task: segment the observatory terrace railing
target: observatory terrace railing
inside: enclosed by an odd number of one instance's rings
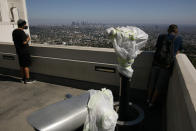
[[[180,54],[178,55],[177,55],[175,64],[172,76],[170,80],[167,97],[167,131],[196,131],[196,71],[195,69],[185,54]]]

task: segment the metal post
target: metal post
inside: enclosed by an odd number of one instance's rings
[[[124,121],[128,120],[129,112],[128,114],[129,108],[129,89],[128,91],[129,87],[129,78],[125,77],[124,75],[120,74],[120,89],[119,93],[120,97],[120,102],[119,107],[120,105],[119,110],[119,119],[120,121]]]

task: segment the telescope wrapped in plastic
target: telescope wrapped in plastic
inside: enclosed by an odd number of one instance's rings
[[[111,91],[105,88],[101,90],[90,90],[86,93],[81,95],[72,97],[68,99],[64,100],[48,106],[33,113],[27,118],[29,124],[37,131],[74,131],[81,127],[83,127],[83,131],[114,131],[117,121],[118,116],[116,112],[114,111],[113,106],[113,96]]]
[[[130,26],[126,26],[128,27],[120,27],[114,28],[112,27],[106,30],[106,31],[111,39],[113,44],[113,46],[117,55],[118,65],[118,71],[122,74],[131,79],[133,72],[131,65],[134,63],[134,60],[139,53],[141,48],[144,47],[148,39],[148,34],[147,34],[142,30],[136,27]]]
[[[48,106],[44,108],[32,113],[27,119],[28,123],[36,130],[41,131],[73,131],[83,125],[86,120],[86,115],[87,117],[88,113],[87,105],[90,98],[90,93],[88,92],[79,96],[75,96],[69,99],[58,102],[54,104]]]

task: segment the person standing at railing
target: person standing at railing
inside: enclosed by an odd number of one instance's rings
[[[26,84],[34,82],[34,80],[30,79],[30,75],[29,73],[30,71],[29,67],[31,64],[31,58],[29,50],[29,44],[28,44],[30,40],[30,36],[29,36],[26,34],[25,34],[24,30],[29,28],[28,27],[27,24],[25,20],[19,19],[17,23],[18,24],[18,28],[13,31],[12,35],[18,58],[19,63],[22,76],[22,82]]]
[[[162,91],[167,89],[169,81],[170,76],[173,68],[174,61],[176,54],[180,52],[182,49],[182,39],[179,35],[178,37],[178,26],[173,24],[169,26],[168,30],[168,34],[159,35],[156,46],[156,53],[155,51],[152,67],[151,74],[148,87],[148,97],[147,99],[148,107],[152,107],[156,101],[158,96],[159,96]]]

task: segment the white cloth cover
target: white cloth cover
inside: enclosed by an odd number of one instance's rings
[[[84,125],[83,131],[113,131],[115,130],[116,122],[117,124],[118,115],[113,108],[113,96],[111,91],[107,89],[102,89],[101,91],[97,90],[90,90],[90,98],[88,104],[88,115],[86,119],[86,121]]]
[[[136,27],[130,26],[126,26],[128,27],[120,27],[114,28],[112,27],[107,29],[106,31],[110,38],[111,38],[113,45],[114,48],[118,58],[117,57],[118,63],[118,71],[122,74],[129,78],[131,78],[133,73],[133,70],[131,66],[134,62],[134,60],[140,52],[140,49],[145,46],[146,43],[148,39],[148,34],[147,34],[142,30]]]

